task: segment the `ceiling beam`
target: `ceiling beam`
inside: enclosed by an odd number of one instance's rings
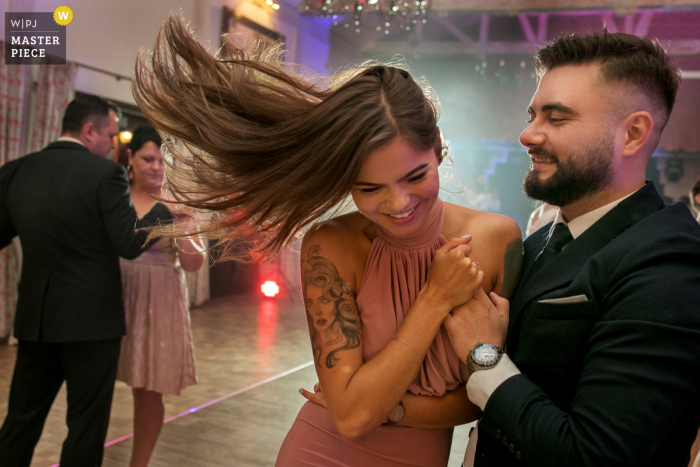
[[[644,10],[640,12],[635,25],[635,14],[626,15],[624,19],[624,32],[630,34],[641,36],[647,35],[654,12],[651,10]],[[621,32],[611,10],[601,14],[603,20],[606,26],[608,32],[613,33]]]
[[[543,45],[546,41],[547,24],[548,18],[548,13],[538,13],[537,33],[533,30],[532,25],[527,14],[521,12],[518,16],[519,21],[523,30],[525,37],[528,42],[536,43]]]
[[[523,30],[525,37],[528,42],[535,43],[536,41],[536,37],[528,18],[526,13],[520,13],[518,16],[519,21]]]
[[[423,39],[423,23],[420,21],[414,25],[414,27],[411,39],[411,45],[419,44]]]
[[[617,24],[614,18],[612,11],[607,11],[602,13],[602,17],[605,27],[608,32],[613,34],[618,32]]]
[[[637,36],[643,36],[647,35],[654,12],[650,10],[643,10],[641,13],[633,32]]]
[[[500,54],[504,53],[527,54],[533,55],[539,48],[536,44],[529,42],[499,42],[491,41],[482,43],[476,42],[467,44],[458,42],[424,41],[417,46],[413,46],[407,42],[401,41],[374,41],[363,46],[362,51],[368,54],[396,54],[411,55],[416,53],[429,55],[480,54]]]
[[[448,19],[433,15],[430,20],[439,23],[445,30],[451,34],[456,38],[462,43],[470,43],[474,41],[465,34],[456,26],[448,20]]]
[[[489,28],[490,18],[490,14],[480,14],[479,42],[484,43],[488,41]]]
[[[538,23],[537,42],[540,44],[544,44],[546,40],[547,34],[548,13],[540,13],[538,16]]]
[[[596,9],[612,9],[618,14],[626,14],[633,13],[639,8],[683,7],[688,6],[700,6],[700,0],[531,0],[527,1],[517,0],[431,0],[431,11],[465,11],[516,15],[521,12],[542,12],[573,11]]]
[[[533,54],[541,47],[531,42],[473,42],[469,43],[455,42],[423,41],[415,46],[405,41],[373,41],[362,47],[362,52],[369,55],[381,54],[426,55],[460,55],[483,54]],[[671,56],[700,55],[700,40],[675,40],[670,42],[661,41],[661,45],[666,49]]]

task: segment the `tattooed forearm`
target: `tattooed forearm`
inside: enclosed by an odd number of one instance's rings
[[[325,363],[327,368],[332,368],[340,359],[339,352],[359,347],[361,343],[361,327],[359,314],[352,289],[341,277],[332,262],[320,255],[320,245],[309,246],[306,259],[302,260],[301,268],[302,288],[315,363],[320,367]]]
[[[505,254],[504,275],[500,296],[504,297],[510,297],[515,291],[520,277],[522,262],[522,240],[518,238],[507,245]]]

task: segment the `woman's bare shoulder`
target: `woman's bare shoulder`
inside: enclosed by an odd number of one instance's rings
[[[522,235],[519,225],[513,220],[506,216],[478,211],[460,206],[450,204],[445,207],[446,217],[445,221],[446,227],[450,225],[450,232],[446,232],[446,236],[454,237],[466,235],[472,235],[471,245],[473,249],[470,257],[478,262],[487,275],[485,281],[484,288],[498,293],[502,296],[508,297],[513,293],[519,277],[522,258]]]
[[[522,240],[522,234],[519,225],[512,219],[506,216],[498,214],[484,212],[449,203],[445,203],[446,221],[446,230],[450,237],[455,236],[471,235],[476,236],[487,236],[493,240],[501,239],[507,243],[513,240],[518,239]]]
[[[367,240],[367,231],[371,222],[358,212],[353,212],[324,221],[311,228],[306,234],[304,238],[304,244],[311,242],[321,242],[330,247],[334,245],[349,247]]]
[[[358,212],[354,212],[327,220],[315,226],[307,232],[302,243],[301,254],[303,259],[310,255],[319,255],[325,257],[335,265],[341,276],[353,285],[358,275],[362,272],[367,255],[371,246],[371,239],[366,235],[372,223]]]

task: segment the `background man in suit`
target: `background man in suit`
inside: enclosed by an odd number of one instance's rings
[[[0,431],[0,466],[28,467],[49,410],[64,380],[67,385],[68,410],[66,419],[69,430],[59,461],[62,467],[101,465],[119,354],[121,337],[126,333],[118,256],[133,259],[142,252],[147,233],[133,229],[169,220],[171,216],[163,204],[158,204],[139,222],[130,200],[128,177],[124,167],[104,158],[114,147],[114,138],[118,132],[118,108],[97,96],[75,99],[68,105],[63,121],[63,136],[42,151],[5,164],[0,170],[0,248],[5,247],[16,234],[21,238],[24,257],[14,331],[19,342],[6,419]]]
[[[508,312],[508,301],[480,293],[445,323],[454,346],[473,369],[467,388],[471,400],[485,411],[467,449],[466,464],[480,466],[532,465],[541,466],[687,466],[691,445],[700,424],[700,262],[700,227],[683,203],[665,206],[651,182],[645,182],[645,169],[670,114],[680,82],[679,73],[658,43],[622,33],[588,36],[564,35],[537,53],[536,67],[540,83],[528,109],[530,124],[519,138],[533,162],[523,184],[528,196],[559,207],[556,220],[532,234],[524,243],[523,275]],[[507,356],[500,353],[507,338]]]

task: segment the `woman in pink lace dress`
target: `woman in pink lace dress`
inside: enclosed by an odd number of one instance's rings
[[[184,271],[196,271],[203,265],[203,246],[190,240],[177,240],[164,237],[134,260],[120,260],[127,331],[122,343],[117,379],[132,387],[134,402],[134,440],[130,467],[147,467],[161,429],[164,417],[163,394],[179,395],[181,390],[197,382],[189,312],[189,304]],[[156,201],[151,195],[160,195],[163,181],[163,164],[160,150],[162,141],[153,127],[141,127],[136,129],[129,147],[129,173],[131,188],[131,199],[138,216],[147,213]]]
[[[166,136],[166,143],[177,162],[168,167],[167,182],[173,196],[187,205],[216,214],[209,223],[200,224],[198,231],[218,238],[257,232],[256,253],[272,255],[301,228],[314,224],[301,245],[302,289],[320,393],[305,395],[321,403],[306,402],[289,432],[278,455],[277,466],[445,466],[449,456],[453,427],[476,419],[479,411],[468,400],[464,385],[469,373],[452,348],[441,324],[452,309],[477,295],[492,292],[509,297],[517,283],[522,247],[520,229],[512,220],[440,201],[438,168],[448,155],[437,125],[440,104],[428,86],[419,84],[407,71],[393,66],[364,65],[321,79],[280,60],[279,49],[238,50],[228,41],[219,60],[198,44],[177,17],[169,17],[158,36],[153,56],[142,56],[136,74],[135,97],[146,114]],[[314,223],[350,195],[358,210],[320,224]],[[157,235],[191,235],[185,226],[159,230]],[[503,330],[508,317],[502,316]]]

